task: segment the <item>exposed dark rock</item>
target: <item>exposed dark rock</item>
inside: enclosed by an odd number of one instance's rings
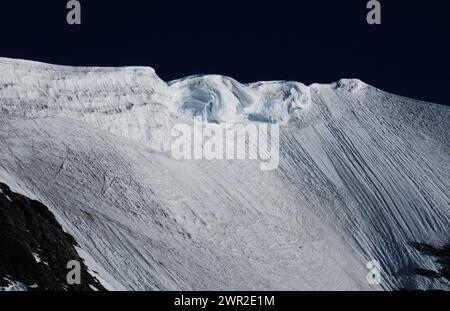
[[[27,286],[28,290],[47,290],[92,291],[93,287],[99,290],[105,290],[101,284],[90,274],[75,248],[77,244],[72,236],[64,232],[62,227],[48,208],[39,202],[30,199],[22,195],[11,192],[7,185],[0,183],[0,288],[10,285],[11,281],[19,282]],[[70,260],[78,260],[81,264],[81,285],[67,285],[66,276],[69,271],[66,267]]]
[[[415,269],[417,274],[427,277],[432,278],[443,278],[450,282],[450,242],[445,245],[441,247],[438,247],[423,243],[414,242],[409,244],[425,255],[434,257],[436,259],[436,263],[440,264],[442,266],[437,270],[432,270],[419,267]]]

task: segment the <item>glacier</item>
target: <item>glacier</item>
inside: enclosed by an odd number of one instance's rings
[[[165,83],[150,67],[130,67],[114,68],[61,66],[0,57],[0,180],[13,190],[44,203],[79,244],[79,251],[92,271],[97,271],[106,288],[118,290],[352,290],[449,289],[447,280],[425,278],[415,273],[416,266],[436,267],[436,263],[410,246],[413,241],[441,245],[450,239],[450,150],[449,133],[450,107],[418,101],[385,92],[356,79],[343,79],[335,83],[306,85],[291,81],[277,81],[242,84],[231,78],[218,75],[192,76]],[[276,171],[260,171],[256,161],[210,160],[177,161],[170,156],[170,129],[181,121],[191,125],[194,119],[209,123],[280,123],[280,165]],[[373,260],[380,261],[382,282],[378,285],[368,284],[366,263]]]

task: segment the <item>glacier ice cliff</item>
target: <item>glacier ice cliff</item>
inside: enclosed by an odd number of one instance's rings
[[[323,290],[423,288],[450,288],[445,280],[429,279],[414,273],[417,266],[435,267],[436,263],[408,245],[412,242],[442,245],[448,242],[450,225],[450,153],[449,132],[450,108],[393,95],[354,79],[345,79],[327,85],[280,81],[241,84],[231,78],[215,75],[189,77],[166,83],[159,78],[153,69],[144,67],[108,68],[66,67],[12,59],[0,59],[0,182],[6,183],[15,191],[39,200],[48,207],[80,246],[79,252],[90,266],[113,288],[135,290]],[[279,170],[262,172],[254,161],[176,161],[167,154],[172,124],[194,120],[215,123],[277,123],[281,125]],[[366,262],[377,259],[381,265],[382,283],[376,286],[368,285]]]

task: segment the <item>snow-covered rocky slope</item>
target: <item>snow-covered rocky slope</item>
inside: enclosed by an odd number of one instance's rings
[[[449,132],[450,108],[388,94],[358,80],[344,80],[328,85],[306,85],[296,82],[263,82],[245,85],[224,76],[195,76],[167,83],[158,78],[153,69],[140,67],[118,68],[76,68],[50,65],[20,60],[0,59],[0,182],[6,183],[15,191],[38,200],[50,208],[66,231],[72,235],[80,246],[79,252],[91,268],[99,273],[106,288],[140,290],[339,290],[417,288],[449,288],[445,281],[417,276],[414,270],[417,266],[434,267],[434,260],[423,256],[407,243],[416,242],[443,245],[450,239],[450,151]],[[171,126],[183,122],[191,123],[194,118],[211,123],[277,123],[281,124],[279,168],[272,171],[261,171],[256,160],[175,160],[169,155]],[[371,260],[380,261],[382,281],[379,286],[368,285],[366,263]]]
[[[45,290],[60,291],[64,290],[77,291],[96,291],[104,289],[95,278],[95,273],[88,270],[75,250],[76,242],[71,236],[64,232],[61,226],[45,206],[36,201],[30,200],[22,195],[11,192],[9,188],[0,182],[0,291],[19,291],[23,290],[40,291]],[[81,278],[85,281],[80,284],[67,284],[67,263],[72,260],[77,260],[80,264]]]

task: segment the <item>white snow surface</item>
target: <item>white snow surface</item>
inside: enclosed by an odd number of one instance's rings
[[[0,292],[19,292],[28,291],[28,287],[22,283],[21,282],[13,281],[8,278],[3,278],[5,279],[3,280],[8,282],[8,285],[4,287],[0,286]]]
[[[42,260],[39,255],[39,254],[33,252],[32,254],[34,258],[37,263],[41,263],[42,261]]]
[[[450,180],[449,107],[409,99],[387,93],[354,79],[344,80],[331,84],[306,86],[297,82],[260,82],[246,85],[224,76],[194,76],[167,83],[158,78],[153,69],[144,67],[110,68],[77,68],[0,58],[0,180],[16,191],[40,201],[50,208],[67,232],[74,236],[88,265],[112,289],[145,290],[371,290],[410,288],[448,288],[448,283],[416,276],[413,269],[418,265],[434,267],[433,258],[423,256],[407,244],[414,241],[440,245],[448,242],[450,223]],[[167,151],[171,126],[179,122],[191,122],[194,118],[216,123],[267,122],[281,124],[279,169],[261,172],[256,161],[177,161],[169,156]],[[381,263],[382,283],[378,286],[368,285],[366,263],[375,259]]]

